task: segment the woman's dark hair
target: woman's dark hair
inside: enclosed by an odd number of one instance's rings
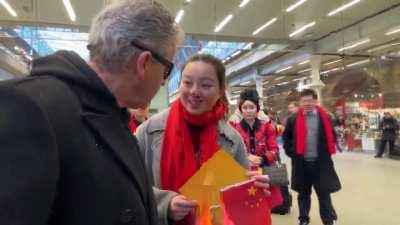
[[[314,97],[312,98],[316,100],[318,99],[318,95],[317,94],[314,90],[310,89],[305,89],[301,91],[300,94],[300,98],[303,97],[307,96],[311,96]]]
[[[219,83],[219,89],[224,92],[219,100],[228,108],[229,104],[225,91],[226,90],[225,67],[221,60],[209,54],[195,54],[187,60],[181,69],[181,74],[187,65],[192,62],[196,62],[199,61],[210,64],[214,69],[216,73],[217,79]],[[225,116],[225,120],[228,112],[228,109]]]
[[[226,87],[225,71],[225,67],[221,60],[209,54],[196,54],[189,58],[182,67],[181,69],[181,73],[189,63],[199,61],[207,63],[213,66],[214,69],[216,73],[219,84],[219,88],[224,91],[225,91]]]
[[[240,98],[238,107],[239,107],[240,112],[242,112],[242,110],[241,108],[243,104],[246,100],[253,102],[256,105],[257,109],[257,113],[260,109],[259,100],[259,96],[257,91],[254,89],[244,89],[240,94]]]

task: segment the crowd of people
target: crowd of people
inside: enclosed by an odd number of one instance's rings
[[[261,110],[258,93],[251,88],[242,91],[236,111],[230,116],[225,95],[226,87],[224,64],[214,56],[203,54],[193,55],[181,69],[181,79],[177,98],[168,109],[150,117],[148,113],[149,103],[160,87],[166,83],[172,70],[176,48],[182,38],[182,32],[167,9],[156,1],[140,0],[123,0],[108,6],[96,16],[91,26],[88,44],[90,59],[86,62],[74,52],[62,51],[34,60],[30,77],[0,82],[0,139],[2,144],[0,177],[4,181],[0,187],[0,223],[20,225],[53,224],[80,224],[107,225],[116,224],[165,225],[169,224],[190,225],[195,223],[197,202],[181,194],[179,190],[217,150],[222,149],[231,155],[247,172],[248,179],[254,180],[257,187],[263,190],[271,208],[280,206],[289,193],[286,187],[271,186],[268,175],[260,173],[260,169],[280,162],[280,148],[276,140],[282,129]],[[316,93],[309,88],[300,93],[299,99],[288,103],[289,116],[283,121],[283,149],[291,161],[291,188],[298,193],[299,225],[310,224],[311,190],[315,189],[319,203],[321,219],[324,225],[333,225],[337,218],[330,194],[342,188],[331,157],[336,151],[334,130],[328,112],[319,105]],[[385,118],[381,126],[392,150],[393,146],[391,132],[398,129],[390,118]],[[376,157],[382,157],[384,143]]]

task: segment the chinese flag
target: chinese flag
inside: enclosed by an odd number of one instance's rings
[[[240,183],[236,185],[230,186],[221,190],[221,201],[223,204],[224,220],[223,225],[271,225],[270,207],[268,202],[269,202],[262,189],[260,189],[254,186],[254,181],[245,181],[247,182]]]
[[[201,167],[180,189],[180,193],[184,195],[189,199],[196,200],[199,206],[196,212],[196,225],[222,225],[222,213],[219,207],[220,203],[220,191],[223,187],[247,180],[246,171],[231,155],[221,148],[206,162]]]

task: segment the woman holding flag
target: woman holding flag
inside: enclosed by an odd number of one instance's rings
[[[225,120],[227,109],[225,98],[225,68],[220,60],[210,55],[199,54],[190,58],[182,68],[182,75],[179,90],[179,97],[174,101],[169,109],[154,116],[140,126],[137,133],[139,144],[153,183],[161,225],[173,224],[186,225],[193,224],[194,211],[197,206],[196,202],[180,194],[179,190],[200,168],[215,153],[221,149],[227,152],[244,168],[249,168],[245,146],[240,136],[229,126]],[[268,193],[268,178],[253,172],[248,172],[248,176],[255,180],[255,185]]]
[[[247,151],[247,155],[251,168],[257,170],[265,166],[275,165],[279,158],[279,149],[276,138],[275,129],[271,123],[259,120],[258,115],[260,109],[258,92],[254,89],[246,89],[241,92],[238,106],[243,118],[240,122],[230,124],[239,132],[245,143]],[[273,208],[281,204],[283,200],[279,186],[271,187],[270,207]]]

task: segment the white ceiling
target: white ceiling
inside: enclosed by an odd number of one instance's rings
[[[175,16],[180,9],[185,9],[185,14],[181,22],[184,29],[187,33],[203,36],[213,39],[222,37],[246,40],[255,39],[261,42],[280,42],[289,40],[288,35],[296,29],[312,21],[318,22],[314,27],[296,36],[292,40],[314,40],[332,31],[343,27],[396,4],[400,3],[400,0],[364,0],[337,16],[327,17],[328,12],[351,0],[309,0],[290,13],[285,12],[286,8],[298,0],[252,0],[244,7],[239,9],[239,5],[242,0],[193,0],[189,3],[185,3],[185,0],[161,0]],[[112,0],[70,0],[77,16],[77,22],[71,22],[61,0],[7,0],[17,13],[18,17],[12,18],[4,8],[0,6],[0,23],[19,23],[23,22],[34,23],[71,25],[87,29],[93,16]],[[277,17],[277,22],[255,36],[251,35],[253,31],[273,17]],[[229,14],[233,14],[234,18],[218,33],[214,33],[215,26]]]
[[[371,42],[355,50],[349,53],[365,54],[368,49],[400,38],[400,34],[393,36],[384,36],[385,31],[391,27],[400,26],[400,0],[362,0],[357,4],[342,13],[328,18],[327,13],[352,0],[309,0],[290,13],[285,12],[286,8],[299,0],[251,0],[244,8],[239,8],[240,0],[191,0],[190,4],[184,0],[160,0],[175,16],[179,10],[184,9],[185,13],[180,23],[185,31],[195,37],[216,40],[252,41],[258,43],[293,44],[283,51],[291,50],[300,43],[304,43],[305,47],[295,50],[300,54],[305,53],[337,53],[337,49],[345,44],[367,36],[371,38]],[[15,18],[9,15],[5,9],[0,6],[0,26],[22,24],[49,25],[75,27],[87,31],[93,16],[109,3],[117,0],[70,0],[77,16],[77,22],[71,22],[61,0],[7,0],[19,15]],[[300,27],[313,21],[317,21],[315,26],[289,39],[289,34]],[[215,26],[223,20],[229,14],[233,14],[234,18],[218,33],[214,33]],[[251,35],[254,30],[276,16],[277,21],[255,36]],[[308,64],[303,66],[295,66],[281,74],[285,75],[296,74],[299,70],[308,68]],[[284,57],[263,62],[272,65],[274,61],[284,62]],[[323,61],[333,58],[326,56]],[[328,37],[320,40],[321,37]],[[396,9],[388,10],[392,7]]]

